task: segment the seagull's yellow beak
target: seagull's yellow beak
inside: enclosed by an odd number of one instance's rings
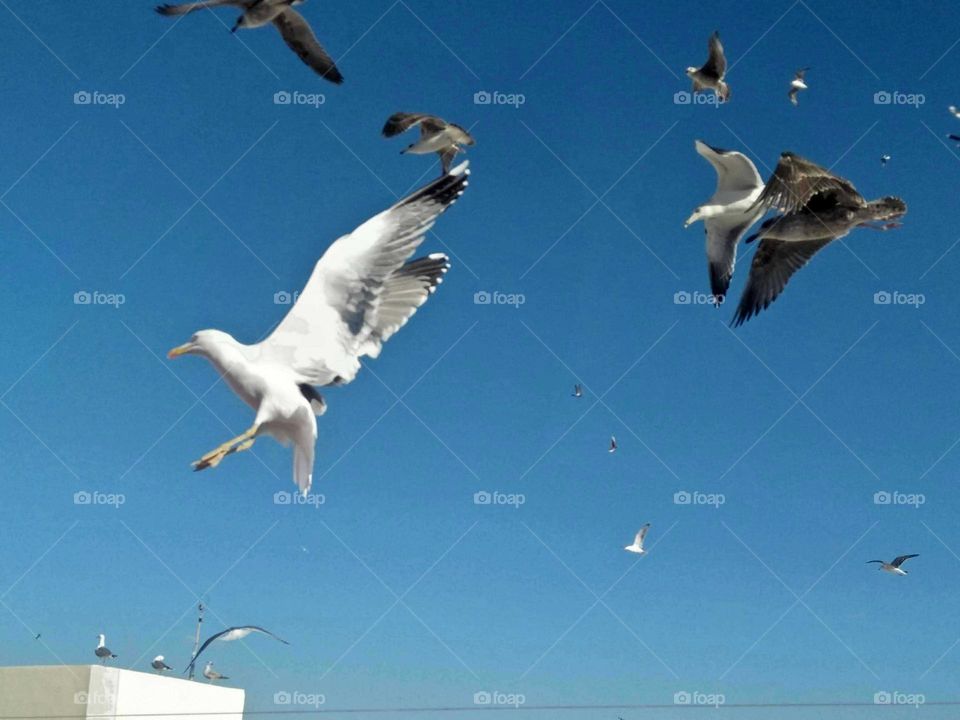
[[[174,359],[189,352],[192,348],[192,343],[186,343],[170,350],[167,355],[168,359]]]

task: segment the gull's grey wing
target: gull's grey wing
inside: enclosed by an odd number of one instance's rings
[[[273,23],[290,49],[294,51],[302,61],[322,77],[336,84],[343,83],[343,77],[333,60],[318,41],[306,20],[296,11],[289,7],[274,19]]]
[[[793,274],[809,262],[814,254],[831,242],[832,238],[792,242],[766,239],[762,240],[753,258],[747,284],[742,294],[733,322],[733,326],[738,326],[768,307],[782,292]]]
[[[796,212],[803,208],[814,195],[829,190],[837,190],[838,198],[855,205],[864,205],[864,200],[852,183],[822,167],[791,152],[783,152],[777,166],[757,200],[755,205],[767,208],[775,208],[785,213]]]
[[[229,5],[245,8],[250,5],[250,1],[240,0],[203,0],[199,2],[192,2],[180,4],[171,4],[165,3],[155,7],[155,11],[160,14],[167,16],[182,16],[198,10]]]
[[[738,245],[743,236],[758,218],[757,212],[742,216],[719,216],[705,220],[706,251],[712,296],[722,298],[726,296],[735,268]]]
[[[382,134],[386,137],[393,137],[406,131],[412,127],[421,124],[421,135],[441,130],[445,127],[446,123],[438,117],[427,114],[397,112],[390,116],[382,130]]]
[[[762,186],[763,181],[753,162],[746,155],[737,151],[715,148],[702,141],[696,139],[695,148],[698,153],[711,164],[717,174],[717,183],[715,193],[743,190],[753,190]]]
[[[892,561],[891,565],[898,568],[907,560],[911,558],[918,557],[918,554],[908,554],[906,555],[898,556]]]

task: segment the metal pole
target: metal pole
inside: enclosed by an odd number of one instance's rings
[[[194,662],[199,648],[200,638],[200,631],[203,620],[203,614],[205,610],[203,603],[201,601],[198,605],[198,616],[195,633],[195,640],[190,665],[189,680],[194,680],[195,672]]]

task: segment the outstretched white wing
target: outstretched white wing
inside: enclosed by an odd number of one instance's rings
[[[445,257],[435,255],[403,265],[419,245],[440,214],[462,194],[467,184],[468,162],[464,163],[364,223],[351,233],[335,241],[317,263],[309,280],[294,306],[271,335],[259,345],[264,358],[289,366],[301,382],[317,385],[348,382],[356,375],[361,355],[377,356],[383,342],[413,314],[440,280],[447,266]]]

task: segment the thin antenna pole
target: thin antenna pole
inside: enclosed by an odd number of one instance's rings
[[[193,650],[191,657],[189,676],[189,680],[194,680],[195,672],[194,662],[199,648],[201,625],[203,621],[203,616],[205,608],[201,601],[198,605],[198,615],[195,633],[195,640]]]

